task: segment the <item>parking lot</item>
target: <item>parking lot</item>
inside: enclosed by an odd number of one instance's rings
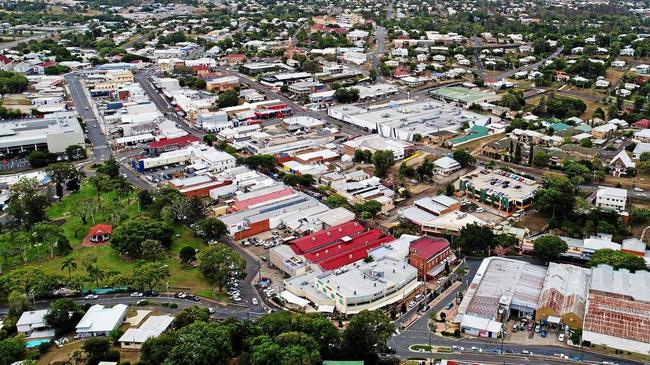
[[[570,341],[570,336],[572,332],[567,327],[566,331],[558,326],[526,320],[514,321],[510,320],[507,325],[507,331],[506,340],[514,343],[536,345],[549,345],[556,346],[566,344]]]

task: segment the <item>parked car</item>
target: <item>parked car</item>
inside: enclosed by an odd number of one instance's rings
[[[251,302],[252,302],[253,305],[258,305],[259,303],[258,299],[257,298],[253,298]]]
[[[541,329],[541,327],[538,323],[538,325],[536,325],[534,331],[535,333],[539,333]]]
[[[130,294],[130,297],[143,297],[144,295],[143,293],[139,292],[134,292]]]
[[[563,333],[559,335],[558,340],[560,342],[565,342],[566,338],[565,334]]]
[[[89,294],[85,296],[84,299],[88,300],[97,299],[99,298],[99,295],[95,294]]]

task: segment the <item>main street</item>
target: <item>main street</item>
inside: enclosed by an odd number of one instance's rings
[[[90,100],[80,77],[73,73],[70,73],[63,76],[67,83],[71,97],[78,114],[86,125],[87,135],[92,145],[93,151],[93,158],[95,163],[100,163],[108,158],[112,153],[111,149],[106,136],[99,124],[98,116],[95,115],[95,110],[91,100]]]

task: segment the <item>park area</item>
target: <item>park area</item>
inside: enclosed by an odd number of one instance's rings
[[[108,225],[115,227],[127,222],[144,217],[152,218],[161,225],[165,224],[153,216],[151,212],[140,207],[137,193],[132,191],[120,194],[116,190],[97,192],[96,188],[90,181],[81,185],[79,191],[66,194],[62,200],[53,204],[47,211],[48,217],[53,224],[58,225],[69,242],[72,250],[68,255],[51,257],[46,250],[37,249],[32,252],[27,264],[17,263],[16,268],[41,269],[45,274],[71,276],[77,284],[83,285],[84,290],[89,290],[95,287],[123,287],[140,261],[122,255],[108,242],[88,247],[82,246],[82,242],[92,227],[98,224]],[[188,228],[179,222],[172,222],[171,245],[158,256],[156,262],[165,265],[169,270],[169,276],[158,285],[168,287],[170,291],[184,291],[203,296],[226,301],[228,296],[213,291],[214,286],[209,284],[198,270],[190,263],[182,263],[180,259],[180,250],[188,246],[198,250],[207,247],[205,243]],[[96,275],[89,275],[91,264],[102,272]],[[69,261],[74,261],[73,265],[65,264]]]

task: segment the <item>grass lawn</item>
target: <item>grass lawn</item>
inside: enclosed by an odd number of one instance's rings
[[[81,242],[90,227],[94,224],[91,218],[84,224],[79,214],[75,212],[78,207],[87,204],[97,196],[94,187],[89,184],[84,184],[79,192],[67,195],[62,201],[56,203],[47,211],[50,219],[63,221],[62,226],[65,235],[69,240],[73,250],[70,256],[74,258],[78,266],[73,275],[84,275],[86,265],[95,258],[99,267],[105,271],[116,271],[127,276],[131,275],[136,262],[123,260],[110,246],[82,247]],[[200,273],[193,267],[181,264],[178,256],[181,249],[186,245],[201,250],[207,245],[185,226],[175,225],[171,248],[161,260],[169,266],[170,272],[170,278],[164,281],[158,290],[165,290],[164,283],[169,282],[170,290],[177,289],[220,300],[227,300],[227,295],[223,293],[213,294],[213,286],[206,282]],[[138,210],[137,198],[134,193],[127,197],[119,197],[113,192],[100,194],[101,206],[96,215],[94,223],[110,223],[111,211],[117,209],[119,217],[118,221],[124,221],[146,214]],[[56,257],[52,259],[44,254],[26,266],[41,269],[46,273],[68,275],[61,268],[64,257]],[[85,283],[86,287],[95,287],[91,283]],[[116,201],[121,202],[117,206]]]

